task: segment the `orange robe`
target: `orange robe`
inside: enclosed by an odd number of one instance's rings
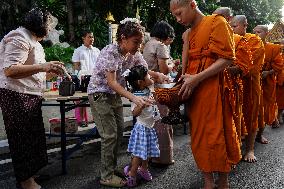
[[[263,122],[262,121],[258,119],[259,114],[263,114],[263,111],[261,107],[261,97],[262,97],[261,93],[262,93],[260,81],[261,81],[261,77],[260,75],[264,61],[265,51],[264,46],[262,41],[257,35],[248,33],[244,35],[247,40],[252,52],[252,56],[253,64],[249,69],[249,73],[245,76],[243,78],[244,91],[243,106],[244,118],[248,134],[249,134],[253,133],[257,131],[259,122]]]
[[[222,72],[204,80],[195,88],[188,102],[188,115],[191,125],[191,142],[192,152],[198,167],[198,168],[204,172],[211,172],[215,171],[222,172],[230,172],[232,164],[237,164],[241,158],[240,144],[239,143],[233,120],[232,111],[229,102],[229,91],[224,89],[224,79],[223,72]],[[234,43],[232,30],[226,21],[222,16],[213,15],[204,17],[197,27],[192,29],[189,35],[189,57],[186,72],[188,74],[196,74],[203,71],[213,64],[214,64],[217,59],[222,58],[233,60],[235,55],[234,52]]]
[[[282,70],[277,76],[277,87],[276,91],[277,101],[278,110],[284,110],[284,70]],[[282,54],[282,58],[284,61],[284,57]]]
[[[246,129],[243,119],[243,112],[242,108],[243,102],[243,89],[242,76],[248,74],[249,69],[252,65],[252,54],[247,41],[246,38],[237,34],[234,34],[235,48],[236,59],[234,62],[232,66],[236,66],[241,69],[242,73],[243,74],[234,75],[232,74],[226,69],[224,73],[225,77],[225,85],[229,88],[230,94],[230,103],[232,107],[233,113],[233,117],[236,128],[236,129],[238,136],[240,144],[241,142],[241,137],[247,134]]]
[[[265,60],[263,68],[262,72],[263,71],[269,71],[273,69],[275,71],[274,73],[267,76],[266,78],[262,79],[263,100],[264,112],[264,122],[269,125],[273,123],[277,116],[278,110],[276,100],[276,87],[277,77],[276,79],[277,74],[281,72],[283,68],[283,61],[282,59],[280,45],[278,45],[270,43],[266,43],[265,46]]]

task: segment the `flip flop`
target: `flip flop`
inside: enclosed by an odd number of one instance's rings
[[[119,188],[125,186],[126,182],[126,181],[119,177],[115,175],[112,175],[111,179],[105,180],[101,179],[100,182],[101,185],[112,187]]]

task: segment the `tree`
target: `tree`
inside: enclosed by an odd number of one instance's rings
[[[283,0],[237,0],[239,1],[233,0],[221,0],[220,5],[223,6],[231,7],[235,15],[241,14],[246,15],[249,25],[248,30],[251,31],[256,25],[263,24],[269,24],[274,22],[281,18],[281,13],[280,9],[281,9],[284,3]]]

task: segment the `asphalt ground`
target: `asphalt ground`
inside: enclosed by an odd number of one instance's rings
[[[230,177],[230,185],[232,189],[284,189],[284,124],[282,128],[274,129],[267,127],[264,134],[270,140],[269,144],[263,145],[256,142],[255,151],[258,161],[255,163],[240,162],[236,169],[231,172]],[[57,152],[49,154],[49,164],[38,173],[50,175],[50,178],[40,183],[45,189],[107,189],[108,187],[100,186],[99,181],[100,155],[100,142],[84,145],[81,149],[73,154],[67,162],[67,175],[60,175],[61,169],[60,153]],[[153,177],[152,182],[140,182],[138,189],[200,189],[203,185],[202,175],[198,170],[194,161],[189,144],[190,139],[189,135],[184,135],[182,126],[176,126],[174,134],[174,154],[175,164],[165,168],[160,168],[150,167]],[[0,165],[0,189],[15,189],[15,180],[13,174],[12,164],[10,163]],[[118,159],[118,170],[122,171],[123,167],[130,162],[130,155],[126,153],[128,139],[124,137]]]

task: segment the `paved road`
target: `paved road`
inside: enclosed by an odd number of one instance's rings
[[[230,175],[230,184],[232,189],[284,189],[284,126],[278,129],[267,128],[265,132],[266,136],[270,139],[270,143],[266,145],[256,144],[256,152],[258,159],[257,163],[253,164],[242,162],[236,168]],[[103,187],[98,184],[98,180],[100,163],[99,143],[85,145],[80,151],[77,151],[67,163],[68,169],[68,175],[60,176],[60,155],[56,153],[49,154],[49,165],[40,172],[43,174],[50,174],[52,178],[41,183],[44,188],[51,189],[95,189],[99,188],[103,189],[108,187]],[[175,129],[174,146],[174,154],[175,164],[167,168],[151,168],[154,177],[153,181],[148,183],[143,182],[136,188],[145,189],[163,189],[167,188],[172,189],[198,189],[202,187],[203,183],[200,172],[197,169],[192,156],[190,148],[188,148],[189,142],[189,135],[182,135],[182,128]],[[0,165],[0,189],[14,189],[14,178],[11,164]],[[126,152],[127,139],[124,139],[118,162],[120,170],[129,162],[130,157]]]

